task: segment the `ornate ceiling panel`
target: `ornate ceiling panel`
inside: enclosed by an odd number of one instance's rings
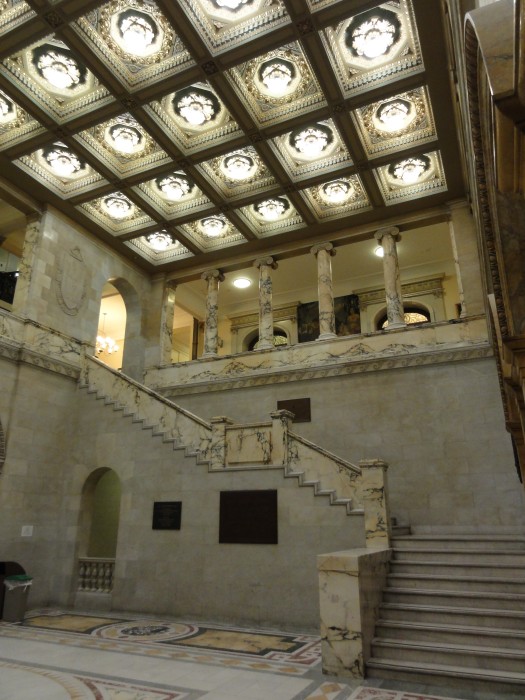
[[[3,174],[45,204],[49,202],[147,269],[192,271],[271,253],[282,247],[298,249],[343,231],[351,238],[352,230],[442,204],[464,194],[455,130],[450,126],[454,107],[444,55],[444,29],[440,3],[423,0],[351,0],[91,0],[0,0],[0,163]]]

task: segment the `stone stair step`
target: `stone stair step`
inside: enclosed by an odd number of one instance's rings
[[[512,578],[525,579],[525,566],[508,564],[487,564],[482,562],[476,563],[441,561],[438,566],[432,561],[413,560],[408,558],[401,560],[391,560],[390,565],[392,573],[409,573],[432,574],[438,571],[442,574],[451,572],[455,575],[476,576],[492,576],[500,578]]]
[[[448,606],[430,606],[410,604],[382,603],[380,607],[380,618],[388,620],[400,620],[418,622],[425,622],[467,626],[525,630],[525,612],[510,610],[478,609],[474,608],[456,608]]]
[[[483,647],[454,644],[446,644],[434,642],[414,642],[383,638],[375,638],[372,642],[372,658],[403,660],[409,662],[438,664],[447,666],[453,665],[464,668],[493,669],[497,671],[525,672],[525,650],[517,650],[498,647]]]
[[[468,626],[433,623],[414,622],[399,620],[378,620],[375,633],[377,638],[396,639],[400,641],[414,641],[446,644],[448,643],[468,646],[510,648],[514,650],[520,650],[525,652],[525,631],[521,630],[499,628],[495,629]]]
[[[470,563],[475,564],[481,561],[484,564],[491,564],[518,565],[525,566],[525,551],[500,549],[498,550],[475,550],[456,547],[444,549],[429,548],[397,548],[393,547],[393,557],[395,561],[422,561],[439,563],[443,562],[452,563]]]
[[[506,692],[516,693],[519,698],[525,689],[525,673],[479,669],[467,669],[453,665],[445,665],[389,659],[371,659],[367,664],[368,676],[376,678],[385,678],[412,682],[481,690],[487,692]]]
[[[472,592],[429,589],[423,589],[392,587],[384,588],[383,601],[387,603],[425,605],[430,606],[472,608],[500,610],[513,610],[517,612],[525,612],[525,594],[492,592]]]
[[[510,549],[525,550],[525,537],[517,535],[501,535],[497,534],[477,535],[419,535],[401,536],[393,533],[392,542],[392,546],[398,549],[412,549],[413,547],[420,548],[428,546],[433,549],[444,548],[442,549],[454,548],[471,549],[475,550],[502,549],[508,550]]]
[[[515,593],[525,595],[525,579],[513,579],[494,576],[459,576],[452,570],[448,575],[434,574],[389,573],[386,584],[390,587],[442,590],[454,590],[466,592],[485,592],[490,594],[494,592],[505,593]]]

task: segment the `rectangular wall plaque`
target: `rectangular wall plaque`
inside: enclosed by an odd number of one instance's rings
[[[302,398],[298,399],[281,400],[277,402],[277,410],[288,410],[294,414],[293,423],[306,422],[311,422],[311,407],[310,398]]]
[[[277,490],[251,490],[249,491],[221,491],[220,499],[219,543],[260,544],[278,544],[277,497]]]
[[[182,501],[177,501],[175,502],[154,502],[153,509],[153,513],[152,530],[180,530],[181,526],[181,513]]]

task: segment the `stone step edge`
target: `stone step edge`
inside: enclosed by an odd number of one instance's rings
[[[398,564],[416,566],[432,566],[436,568],[443,567],[455,567],[488,568],[509,569],[523,569],[525,573],[525,565],[518,564],[486,563],[476,563],[460,561],[437,561],[426,560],[392,559],[390,563],[393,565]]]
[[[523,556],[525,555],[525,550],[515,549],[496,549],[492,550],[476,549],[448,548],[438,549],[440,548],[398,548],[392,547],[394,554],[401,552],[410,554],[417,553],[442,554],[450,554],[489,555],[493,556],[508,555],[514,556],[518,555]]]
[[[451,676],[455,678],[473,679],[478,679],[486,682],[491,681],[502,683],[521,685],[525,685],[525,673],[521,673],[506,671],[487,670],[478,668],[472,669],[468,667],[448,666],[449,665],[408,662],[392,659],[375,659],[371,658],[366,665],[368,668],[372,668],[390,670],[396,670],[408,672],[431,674],[446,676]]]
[[[405,649],[435,651],[445,653],[463,653],[467,655],[476,655],[507,658],[513,658],[525,661],[525,650],[519,650],[508,648],[469,645],[438,642],[423,641],[403,640],[376,637],[372,639],[372,646],[379,646],[388,648],[392,646],[401,647]]]
[[[473,534],[471,535],[465,534],[419,535],[399,535],[394,537],[392,541],[409,542],[434,541],[452,542],[507,542],[519,542],[525,544],[525,535],[519,535],[490,533],[484,534]]]
[[[391,628],[404,629],[428,632],[459,634],[481,635],[491,637],[514,637],[520,640],[525,639],[525,633],[515,629],[499,628],[490,628],[460,625],[453,625],[434,623],[378,619],[375,626],[380,626],[384,628]]]
[[[485,583],[517,583],[525,586],[525,578],[506,578],[486,576],[473,576],[459,575],[455,576],[436,574],[421,574],[408,572],[404,573],[389,573],[387,578],[402,579],[424,580],[457,581],[468,583],[472,582]]]
[[[455,597],[466,598],[478,598],[482,599],[491,598],[498,600],[507,600],[512,601],[525,602],[525,594],[515,593],[496,592],[484,591],[459,591],[447,589],[425,589],[409,588],[387,587],[383,589],[384,593],[394,594],[411,595]]]
[[[525,622],[525,611],[504,610],[500,610],[477,608],[458,608],[443,606],[428,606],[391,603],[382,603],[379,608],[389,610],[405,610],[411,612],[429,612],[446,614],[484,616],[492,616],[506,618],[504,617],[522,618]]]

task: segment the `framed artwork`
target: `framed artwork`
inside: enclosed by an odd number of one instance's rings
[[[352,294],[334,298],[334,308],[336,332],[336,336],[345,336],[353,334],[357,334],[361,333],[359,295]],[[319,311],[318,302],[310,302],[298,305],[297,315],[298,325],[298,342],[305,342],[316,340],[319,335]]]

